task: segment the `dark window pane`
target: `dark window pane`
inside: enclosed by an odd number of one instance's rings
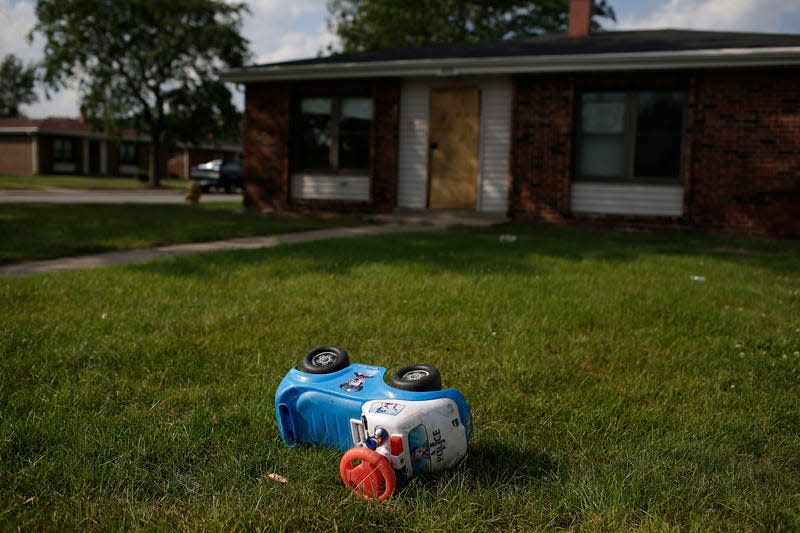
[[[643,92],[638,95],[634,174],[637,177],[680,177],[681,151],[685,93],[681,92],[660,91],[658,92]]]
[[[73,141],[68,139],[54,139],[54,143],[53,147],[54,153],[54,161],[70,162],[74,160]]]
[[[339,125],[339,167],[343,169],[368,169],[370,164],[370,137],[372,113],[372,102],[370,98],[344,98],[341,102],[341,113]]]
[[[299,167],[305,169],[328,169],[332,167],[330,157],[332,138],[332,100],[328,98],[306,98],[301,101],[300,127],[302,134],[302,144],[299,156]]]
[[[137,149],[137,145],[134,143],[122,143],[120,146],[120,163],[125,164],[138,164]]]
[[[637,134],[645,134],[680,135],[683,122],[683,111],[685,96],[684,92],[674,92],[663,91],[659,92],[643,92],[638,95],[637,124]]]
[[[666,136],[637,136],[635,159],[635,176],[646,178],[676,178],[680,176],[681,146],[681,138]]]

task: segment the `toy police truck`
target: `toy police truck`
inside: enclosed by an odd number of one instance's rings
[[[340,464],[340,473],[345,484],[358,495],[368,498],[386,499],[390,496],[397,482],[408,479],[417,473],[440,470],[454,465],[464,457],[472,431],[472,417],[470,409],[461,392],[452,388],[442,389],[439,371],[430,365],[408,366],[393,373],[389,385],[384,382],[386,368],[361,364],[350,364],[347,352],[337,346],[321,346],[308,353],[301,362],[300,369],[291,369],[280,383],[275,395],[275,408],[281,437],[290,447],[300,443],[338,448],[346,452]]]

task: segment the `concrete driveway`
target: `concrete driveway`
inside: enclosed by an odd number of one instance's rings
[[[100,191],[59,190],[37,191],[0,191],[0,203],[55,203],[70,204],[91,203],[102,204],[125,203],[156,204],[180,204],[185,203],[185,191],[174,190],[152,190],[132,191],[126,190],[112,191],[108,190]],[[207,193],[202,195],[200,202],[242,202],[242,194]]]

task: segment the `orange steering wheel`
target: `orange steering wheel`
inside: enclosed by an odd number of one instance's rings
[[[388,499],[393,493],[396,487],[396,474],[385,457],[367,447],[358,447],[348,450],[344,455],[340,463],[340,475],[346,487],[350,489],[353,493],[368,500],[374,498],[380,501]]]

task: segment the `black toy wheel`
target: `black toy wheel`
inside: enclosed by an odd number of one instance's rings
[[[305,372],[313,374],[322,374],[331,373],[342,369],[349,365],[349,355],[345,350],[336,346],[321,346],[312,350],[305,355],[301,362],[301,369]]]
[[[398,370],[391,375],[390,383],[392,387],[404,390],[420,392],[427,391],[436,391],[441,390],[441,375],[437,368],[430,365],[417,364],[405,367]]]

